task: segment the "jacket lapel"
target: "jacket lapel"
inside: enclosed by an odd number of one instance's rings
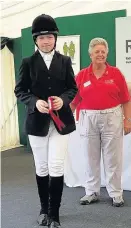
[[[43,73],[42,72],[42,71],[48,73],[49,73],[49,71],[41,55],[38,50],[37,50],[34,55],[34,63],[36,71]]]
[[[52,60],[49,70],[49,72],[51,75],[55,75],[56,77],[60,77],[62,69],[62,59],[58,52],[55,51],[55,53]]]

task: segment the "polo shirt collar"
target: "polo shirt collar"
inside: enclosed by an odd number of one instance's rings
[[[93,75],[91,76],[95,75],[93,73],[92,67],[94,65],[91,63],[89,66],[89,72],[90,76]],[[110,66],[106,61],[106,69],[104,75],[108,75],[110,67]]]

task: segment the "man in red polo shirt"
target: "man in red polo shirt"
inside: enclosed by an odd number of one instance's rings
[[[108,50],[108,45],[105,39],[99,38],[94,38],[89,45],[89,54],[92,61],[90,66],[80,71],[76,78],[78,88],[78,92],[71,105],[73,111],[78,105],[80,111],[79,122],[81,141],[81,148],[85,150],[87,164],[86,167],[86,180],[85,187],[86,195],[80,199],[80,203],[84,205],[98,200],[100,191],[100,165],[101,151],[102,151],[106,182],[106,187],[110,197],[113,199],[113,206],[124,206],[123,193],[121,186],[122,163],[123,125],[123,115],[124,117],[124,128],[125,134],[131,133],[131,108],[130,97],[126,82],[124,77],[118,68],[109,65],[106,61]]]

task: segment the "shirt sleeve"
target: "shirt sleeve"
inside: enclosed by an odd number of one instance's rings
[[[124,76],[121,71],[117,68],[116,67],[116,72],[118,80],[117,79],[117,84],[120,90],[119,94],[120,98],[120,103],[123,104],[129,101],[130,100],[130,96],[126,81]]]
[[[81,72],[79,72],[76,76],[75,78],[78,90],[76,95],[73,101],[72,100],[72,104],[76,106],[80,103],[81,99],[80,92],[81,78]]]

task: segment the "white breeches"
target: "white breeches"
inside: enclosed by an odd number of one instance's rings
[[[64,164],[65,156],[67,152],[68,140],[68,135],[60,135],[57,131],[55,127],[53,122],[51,120],[49,131],[47,136],[45,137],[41,137],[37,136],[29,135],[29,140],[32,150],[33,153],[36,170],[36,174],[39,176],[47,176],[48,174],[53,177],[55,177],[62,176],[64,173]]]

